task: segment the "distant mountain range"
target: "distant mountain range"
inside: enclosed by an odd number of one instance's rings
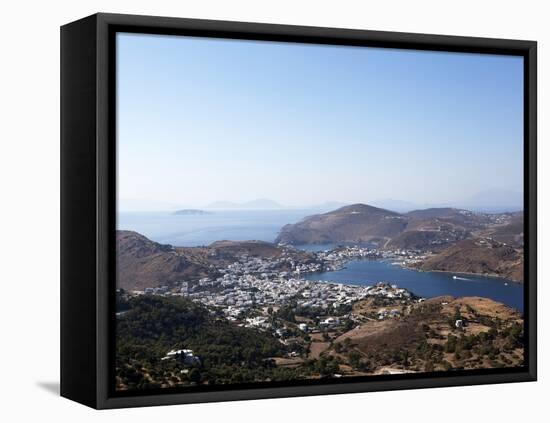
[[[398,212],[404,213],[414,210],[430,208],[452,208],[465,209],[478,212],[497,213],[508,211],[512,212],[523,210],[523,195],[521,192],[498,189],[492,189],[483,191],[463,200],[447,203],[417,203],[393,199],[389,198],[370,202],[374,206]]]
[[[497,211],[514,211],[523,210],[523,194],[520,192],[496,189],[493,189],[480,192],[465,200],[459,205],[465,208],[488,212]]]
[[[508,211],[512,212],[523,210],[523,194],[519,192],[499,189],[492,189],[483,191],[463,200],[449,203],[418,203],[391,198],[381,199],[369,202],[370,205],[376,207],[401,213],[406,213],[415,210],[431,208],[446,208],[465,209],[478,212],[497,213]],[[350,204],[338,201],[327,201],[322,203],[297,206],[289,206],[281,204],[273,200],[265,198],[258,199],[242,203],[227,201],[220,201],[212,203],[202,207],[204,209],[232,210],[230,209],[256,210],[299,209],[307,209],[323,211],[330,211]]]
[[[377,207],[390,210],[397,212],[407,212],[413,210],[422,208],[422,205],[416,203],[388,198],[389,199],[385,199],[374,201],[370,204]]]
[[[465,209],[477,212],[498,213],[507,211],[511,212],[523,210],[523,196],[521,192],[499,189],[490,189],[478,193],[462,200],[449,203],[419,203],[389,198],[381,199],[367,202],[372,206],[401,213],[405,213],[415,210],[431,208],[448,208]],[[223,201],[217,201],[198,207],[177,205],[173,203],[154,201],[120,199],[119,204],[119,211],[153,211],[187,209],[216,210],[270,210],[293,209],[309,209],[322,212],[334,210],[350,204],[351,202],[331,201],[315,204],[307,204],[292,206],[285,205],[268,198],[260,198],[245,202]]]
[[[160,201],[141,199],[136,199],[120,198],[118,201],[117,208],[119,212],[150,212],[173,211],[179,209],[186,207],[175,203]]]
[[[227,201],[220,201],[214,202],[204,206],[203,209],[211,209],[228,210],[232,209],[253,210],[268,210],[281,209],[285,207],[276,202],[272,200],[263,198],[264,199],[258,199],[242,203],[239,203]]]

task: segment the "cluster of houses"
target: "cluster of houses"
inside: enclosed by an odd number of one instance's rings
[[[165,295],[170,293],[171,291],[169,287],[167,286],[161,286],[159,287],[149,287],[145,288],[143,292],[144,294],[161,295]]]
[[[247,318],[245,319],[246,323],[243,325],[246,327],[254,327],[258,328],[267,329],[271,327],[271,325],[268,319],[268,317],[264,316],[258,316],[251,318]]]
[[[379,320],[383,320],[387,318],[393,318],[398,317],[402,314],[399,310],[395,309],[387,310],[389,309],[380,309],[377,314]]]
[[[379,258],[389,253],[357,246],[351,246],[315,253],[316,259],[303,263],[297,262],[296,255],[284,254],[275,258],[267,258],[253,257],[246,254],[241,255],[238,260],[217,271],[220,276],[216,278],[203,278],[197,281],[182,281],[175,287],[162,286],[153,288],[148,288],[135,294],[142,294],[172,296],[184,296],[201,303],[209,308],[220,310],[228,320],[238,321],[245,326],[270,329],[270,320],[263,316],[251,317],[248,311],[272,306],[281,306],[291,303],[299,307],[321,309],[328,311],[325,315],[331,315],[330,311],[348,305],[365,298],[374,296],[392,299],[399,298],[407,299],[412,297],[411,293],[405,289],[386,283],[379,283],[373,286],[359,286],[306,280],[299,275],[303,273],[337,268],[347,261],[359,258]],[[330,317],[319,323],[321,327],[330,328],[340,324],[339,318]],[[398,256],[406,259],[414,253],[396,250],[392,257]],[[388,315],[382,313],[380,318],[393,317],[391,310]],[[307,326],[301,330],[308,331]]]
[[[241,255],[239,260],[229,265],[224,269],[219,269],[219,273],[230,275],[240,275],[259,274],[265,277],[279,276],[281,273],[285,276],[305,274],[323,271],[328,269],[324,267],[323,261],[318,258],[304,262],[300,262],[292,248],[284,248],[280,256],[267,258],[250,256],[246,254]],[[281,269],[289,269],[286,271],[281,271]]]
[[[343,267],[345,263],[351,260],[364,259],[380,259],[395,260],[394,264],[403,265],[411,265],[425,260],[427,256],[425,252],[409,249],[391,249],[381,250],[357,246],[347,246],[332,250],[324,251],[317,253],[318,258],[324,261],[324,268],[328,270],[337,270]]]
[[[363,258],[379,258],[382,254],[379,250],[356,245],[350,246],[344,246],[331,250],[326,250],[318,252],[318,257],[328,261],[335,261],[341,259],[345,259],[349,260]]]
[[[319,328],[322,329],[333,329],[341,324],[341,319],[338,317],[328,317],[319,322]],[[298,325],[298,329],[303,332],[310,332],[313,328],[309,325],[306,323],[299,323]]]

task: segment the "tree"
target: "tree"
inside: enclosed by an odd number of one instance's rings
[[[361,354],[354,350],[350,352],[348,356],[349,358],[350,364],[353,368],[357,368],[360,367],[361,357],[362,357]]]
[[[445,347],[446,352],[450,353],[454,353],[456,349],[457,342],[457,338],[454,336],[450,334],[449,333],[448,338]]]
[[[349,349],[349,348],[351,345],[351,339],[349,338],[345,338],[343,342],[344,348],[345,350]]]
[[[188,376],[189,380],[196,383],[200,382],[201,376],[200,371],[196,368],[194,368],[189,372]]]
[[[424,370],[426,372],[433,372],[434,370],[434,363],[430,360],[425,363]]]

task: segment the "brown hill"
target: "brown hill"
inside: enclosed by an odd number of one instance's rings
[[[233,258],[240,255],[246,254],[250,256],[264,257],[269,258],[278,257],[282,254],[282,250],[275,245],[274,244],[262,241],[235,241],[223,240],[221,241],[217,241],[209,245],[208,248],[211,256],[217,255],[218,256],[225,256]]]
[[[244,255],[252,257],[277,258],[284,254],[288,256],[295,257],[297,261],[306,262],[313,257],[312,253],[279,247],[271,243],[260,241],[217,241],[206,247],[174,247],[170,245],[163,245],[150,240],[141,234],[130,231],[117,231],[117,287],[129,290],[142,290],[147,287],[155,287],[165,285],[170,286],[177,282],[184,281],[195,281],[204,277],[218,277],[217,269],[234,262]],[[280,264],[280,270],[289,270],[285,261]]]
[[[490,221],[490,217],[485,214],[472,212],[467,210],[452,208],[430,208],[428,209],[411,211],[405,215],[409,220],[408,230],[422,229],[425,230],[438,230],[441,228],[448,230],[454,229],[471,231],[485,227]]]
[[[493,238],[496,241],[503,243],[509,244],[516,247],[523,247],[524,243],[524,221],[523,212],[518,212],[507,214],[505,221],[501,224],[494,225],[483,232],[484,236]]]
[[[198,249],[192,254],[184,254],[175,250],[173,246],[159,244],[135,232],[129,231],[117,231],[117,287],[129,290],[140,290],[146,287],[153,287],[161,285],[168,285],[189,277],[204,277],[210,272],[205,259],[206,254]]]
[[[495,363],[502,367],[512,367],[522,365],[523,359],[523,342],[521,331],[523,320],[520,313],[513,309],[487,298],[473,297],[454,298],[449,296],[431,298],[422,303],[412,305],[402,317],[381,320],[371,319],[338,336],[325,354],[334,356],[351,365],[359,361],[369,372],[377,374],[391,370],[396,372],[446,370],[453,368],[459,369],[490,368],[495,367]],[[457,328],[455,324],[460,319],[465,326]],[[353,309],[357,314],[360,303]],[[397,303],[390,307],[399,307]]]
[[[462,273],[468,273],[483,274],[497,276],[520,282],[523,281],[524,260],[522,251],[501,243],[485,239],[467,239],[459,242],[452,246],[429,258],[422,263],[418,265],[418,269],[429,271],[435,270]]]
[[[385,246],[390,249],[424,250],[428,249],[432,251],[438,251],[444,249],[450,245],[468,237],[469,233],[463,230],[440,230],[407,230],[391,239],[391,241]]]
[[[407,220],[398,213],[362,204],[354,204],[326,213],[307,217],[295,224],[284,225],[275,243],[302,244],[308,244],[338,242],[366,242],[384,239],[385,241],[403,231],[407,224]]]
[[[306,217],[300,222],[283,227],[276,241],[292,244],[303,244],[349,242],[373,242],[385,247],[394,248],[417,249],[439,249],[471,236],[471,232],[484,228],[490,223],[490,219],[487,215],[475,213],[465,210],[450,208],[433,208],[422,210],[417,210],[402,214],[362,204],[348,206],[323,214]]]
[[[425,219],[436,218],[454,220],[463,224],[470,225],[489,221],[487,215],[483,213],[477,213],[467,210],[448,207],[443,207],[439,208],[433,208],[414,210],[405,214],[408,216],[415,219]]]

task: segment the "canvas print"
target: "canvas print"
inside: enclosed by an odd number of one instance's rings
[[[403,375],[445,374],[483,369],[516,368],[524,366],[523,58],[514,56],[120,33],[116,37],[117,157],[116,293],[114,386],[116,391],[131,393],[176,389],[192,391],[233,387],[339,382]]]

